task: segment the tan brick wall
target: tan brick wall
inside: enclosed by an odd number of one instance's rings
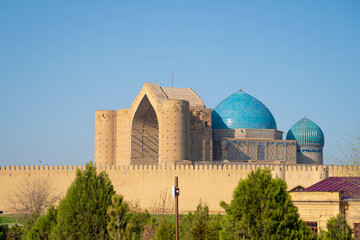
[[[322,229],[326,229],[326,224],[328,220],[332,217],[336,216],[340,211],[340,196],[339,192],[291,192],[290,194],[292,199],[294,203],[298,208],[299,213],[301,218],[306,222],[317,222],[318,226]]]
[[[166,100],[162,102],[160,113],[161,113],[160,130],[160,142],[159,151],[160,163],[164,163],[185,160],[189,160],[189,103],[184,100]]]
[[[189,128],[190,140],[190,161],[213,161],[212,150],[213,146],[212,141],[211,112],[211,109],[207,108],[196,108],[194,107],[190,109],[190,124]]]
[[[249,172],[259,167],[263,168],[267,165],[248,165],[210,166],[177,166],[176,168],[168,166],[125,166],[110,167],[106,166],[98,167],[98,170],[106,170],[110,177],[117,193],[123,194],[126,200],[139,200],[140,207],[150,209],[159,198],[161,192],[168,190],[169,194],[175,176],[179,176],[180,196],[180,212],[184,213],[195,210],[197,204],[201,201],[208,204],[212,213],[224,212],[218,203],[222,200],[229,202],[234,189],[237,185],[239,180],[246,178]],[[7,196],[12,192],[16,190],[18,186],[24,183],[24,178],[35,177],[42,177],[47,178],[55,184],[60,192],[65,193],[68,187],[75,177],[76,166],[59,166],[34,167],[8,167],[2,166],[0,170],[0,188],[2,192],[0,195],[0,210],[9,211],[9,207],[6,201]],[[304,187],[308,187],[321,180],[325,177],[328,166],[317,166],[268,165],[272,170],[273,177],[285,177],[289,190],[299,185]],[[338,172],[346,172],[339,169]],[[352,171],[358,171],[358,168]]]
[[[120,109],[122,110],[117,110],[116,135],[116,165],[126,165],[130,164],[130,155],[131,147],[130,143],[131,139],[130,126],[130,110],[128,109]]]
[[[115,164],[115,147],[116,141],[115,137],[116,123],[116,111],[110,110],[97,110],[95,113],[95,148],[94,157],[96,164],[111,165]]]
[[[349,224],[352,228],[354,227],[354,223],[360,223],[360,200],[353,201],[349,200],[351,201],[348,201],[348,209],[346,212],[346,218]]]

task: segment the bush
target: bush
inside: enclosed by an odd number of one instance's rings
[[[154,240],[170,240],[175,239],[175,224],[170,221],[169,219],[165,218],[163,218],[160,222],[157,228],[155,233]]]
[[[36,219],[32,226],[26,233],[24,238],[28,240],[33,240],[40,239],[45,240],[49,239],[51,231],[56,225],[57,221],[56,222],[57,214],[57,210],[54,206],[50,206],[50,207],[47,214],[42,215]]]
[[[134,240],[141,239],[144,231],[144,226],[150,222],[151,217],[150,213],[146,210],[142,212],[143,211],[137,210],[133,210],[129,215],[128,221],[126,229],[126,238],[124,239]]]
[[[331,218],[327,221],[326,227],[327,225],[327,231],[323,233],[323,238],[321,239],[330,240],[349,240],[353,239],[352,236],[352,230],[343,217],[339,214],[335,217]]]
[[[8,230],[7,237],[7,239],[10,240],[18,240],[23,239],[22,236],[24,232],[23,228],[16,223]]]
[[[109,215],[110,219],[107,226],[108,232],[112,239],[118,240],[125,239],[125,233],[128,221],[129,216],[128,214],[130,210],[129,207],[128,203],[123,200],[123,196],[119,195],[113,195],[112,198],[112,203],[109,207],[107,211],[108,215]]]
[[[220,221],[223,217],[220,215],[210,215],[208,207],[205,205],[199,204],[194,214],[189,213],[181,220],[180,225],[180,239],[207,240],[215,240],[219,239],[219,231],[221,230]]]
[[[2,225],[1,222],[1,216],[0,218],[0,240],[5,240],[7,239],[8,225]]]

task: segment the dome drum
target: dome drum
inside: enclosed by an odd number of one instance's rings
[[[272,129],[214,129],[213,132],[213,137],[216,138],[222,138],[227,137],[225,138],[246,139],[282,139],[282,136],[283,132],[278,130]]]

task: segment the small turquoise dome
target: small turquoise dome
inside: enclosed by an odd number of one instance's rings
[[[319,126],[312,121],[305,117],[304,117],[293,125],[289,131],[288,131],[286,139],[289,140],[296,140],[299,145],[302,146],[306,146],[323,147],[324,145],[324,135],[322,131]]]
[[[213,129],[277,129],[277,125],[273,116],[267,107],[261,102],[257,99],[241,90],[236,92],[224,100],[217,106],[213,109],[212,114],[212,125]]]

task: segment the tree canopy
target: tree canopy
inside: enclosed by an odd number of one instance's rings
[[[219,232],[221,228],[220,221],[222,217],[220,214],[216,215],[210,215],[208,206],[203,204],[199,203],[195,212],[193,213],[190,212],[184,216],[181,220],[180,225],[180,239],[199,240],[215,240],[219,239]]]
[[[352,230],[345,220],[341,215],[342,214],[338,214],[336,217],[330,218],[327,222],[326,227],[327,225],[327,231],[322,235],[325,236],[321,239],[330,240],[349,240],[353,239],[352,236]]]
[[[175,239],[175,226],[169,219],[165,218],[162,218],[160,222],[158,227],[157,228],[154,236],[154,240],[170,240]]]
[[[248,178],[244,180],[240,180],[233,193],[233,198],[229,205],[222,201],[220,204],[225,210],[227,215],[221,221],[222,230],[220,232],[221,239],[241,239],[245,238],[258,239],[308,239],[312,237],[312,232],[299,217],[296,208],[291,200],[290,196],[286,190],[287,188],[285,181],[281,179],[272,179],[270,169],[258,169],[249,174]]]
[[[126,229],[129,216],[128,213],[130,211],[129,206],[129,204],[123,200],[123,196],[121,195],[113,195],[112,198],[112,205],[108,208],[107,212],[110,217],[110,219],[107,226],[108,231],[112,239],[117,240],[125,239],[125,237],[124,237]]]
[[[26,232],[24,237],[22,238],[29,240],[33,240],[40,239],[44,240],[49,239],[51,231],[56,224],[57,210],[52,204],[48,210],[47,214],[40,215],[33,223],[32,227],[27,231]]]
[[[75,179],[69,188],[65,197],[59,204],[57,215],[57,223],[51,234],[51,238],[58,239],[109,239],[109,235],[107,231],[107,225],[109,221],[109,216],[106,211],[111,204],[111,199],[115,192],[112,184],[108,176],[105,172],[96,173],[96,168],[92,162],[86,164],[84,171],[77,170]]]

